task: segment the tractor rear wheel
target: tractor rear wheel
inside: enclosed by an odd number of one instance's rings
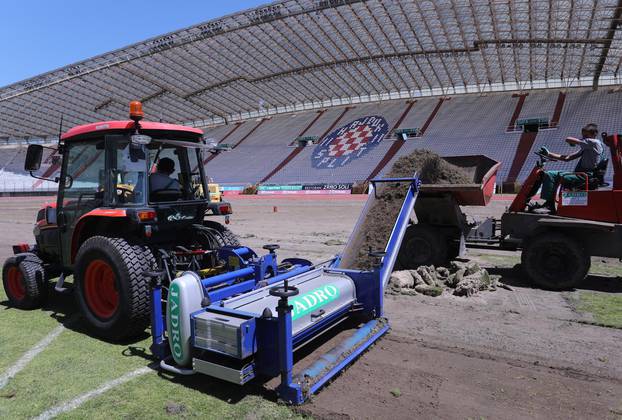
[[[521,254],[521,264],[526,274],[533,283],[546,289],[561,290],[572,288],[584,280],[588,273],[591,265],[590,257],[574,239],[563,234],[551,232],[539,235],[528,241]]]
[[[241,245],[237,236],[229,229],[221,224],[217,222],[211,221],[204,221],[203,224],[206,227],[215,230],[218,234],[214,235],[218,246],[227,246],[240,247]]]
[[[446,236],[437,229],[424,225],[413,224],[407,228],[397,257],[396,265],[395,269],[414,269],[423,265],[442,265],[447,263],[448,253],[448,246]]]
[[[151,252],[147,247],[129,244],[125,239],[95,236],[86,240],[80,248],[76,257],[75,280],[76,297],[81,311],[90,327],[97,335],[112,340],[119,340],[131,337],[143,332],[149,323],[150,309],[149,280],[142,274],[148,270],[153,270],[155,261]]]
[[[47,296],[47,286],[44,267],[41,259],[34,254],[21,254],[7,259],[3,267],[2,273],[3,285],[10,303],[17,308],[26,309],[32,309],[41,307]]]

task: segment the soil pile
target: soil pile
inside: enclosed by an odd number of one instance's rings
[[[390,278],[388,291],[391,293],[411,295],[422,294],[432,296],[439,296],[446,290],[457,296],[471,296],[481,291],[490,290],[496,290],[498,282],[496,277],[492,276],[475,262],[452,261],[449,268],[429,266],[421,266],[414,270],[395,271]]]
[[[461,168],[449,163],[433,152],[423,149],[418,149],[409,155],[400,157],[394,164],[387,177],[405,177],[412,176],[416,170],[422,183],[433,184],[468,184],[473,182],[472,178]]]
[[[377,198],[365,215],[360,229],[357,236],[350,239],[350,242],[343,255],[340,268],[364,270],[374,269],[375,258],[368,255],[370,251],[384,251],[388,242],[392,230],[409,187],[409,183],[379,183],[376,192]],[[467,184],[472,182],[469,176],[459,167],[449,164],[438,155],[428,150],[422,149],[417,149],[412,154],[400,157],[394,164],[385,177],[392,178],[399,178],[412,177],[416,171],[422,183],[435,184]]]

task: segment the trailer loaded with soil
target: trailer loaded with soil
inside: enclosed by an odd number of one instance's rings
[[[547,289],[567,289],[578,285],[589,273],[591,256],[622,258],[622,139],[617,134],[611,135],[603,134],[603,141],[609,147],[614,173],[612,186],[604,182],[604,176],[609,159],[605,160],[594,174],[578,174],[586,177],[585,187],[571,190],[562,185],[558,190],[556,212],[544,215],[534,210],[529,201],[550,157],[542,155],[513,201],[500,219],[489,218],[473,222],[468,222],[460,206],[486,206],[493,196],[499,163],[485,156],[451,156],[442,158],[443,164],[453,166],[453,171],[445,172],[459,175],[422,184],[414,210],[416,218],[407,228],[396,264],[396,269],[413,269],[425,265],[446,266],[456,257],[464,255],[467,247],[483,247],[507,250],[520,250],[523,270],[534,284]],[[430,153],[426,151],[414,151],[412,159],[414,163],[417,154]],[[438,157],[430,156],[432,160],[438,162]],[[464,183],[464,175],[469,181]],[[419,163],[417,169],[424,167]]]

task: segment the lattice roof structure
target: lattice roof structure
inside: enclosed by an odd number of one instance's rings
[[[422,96],[554,87],[598,86],[621,83],[622,33],[619,26],[622,10],[622,0],[436,0],[285,0],[234,14],[154,38],[0,88],[0,137],[48,136],[57,132],[61,113],[67,127],[92,121],[125,118],[129,101],[138,99],[144,103],[151,119],[200,126],[270,114],[352,103]]]

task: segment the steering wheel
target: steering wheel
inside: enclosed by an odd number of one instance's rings
[[[538,151],[534,152],[532,152],[541,158],[545,161],[560,161],[560,159],[557,159],[546,154],[541,153]]]

